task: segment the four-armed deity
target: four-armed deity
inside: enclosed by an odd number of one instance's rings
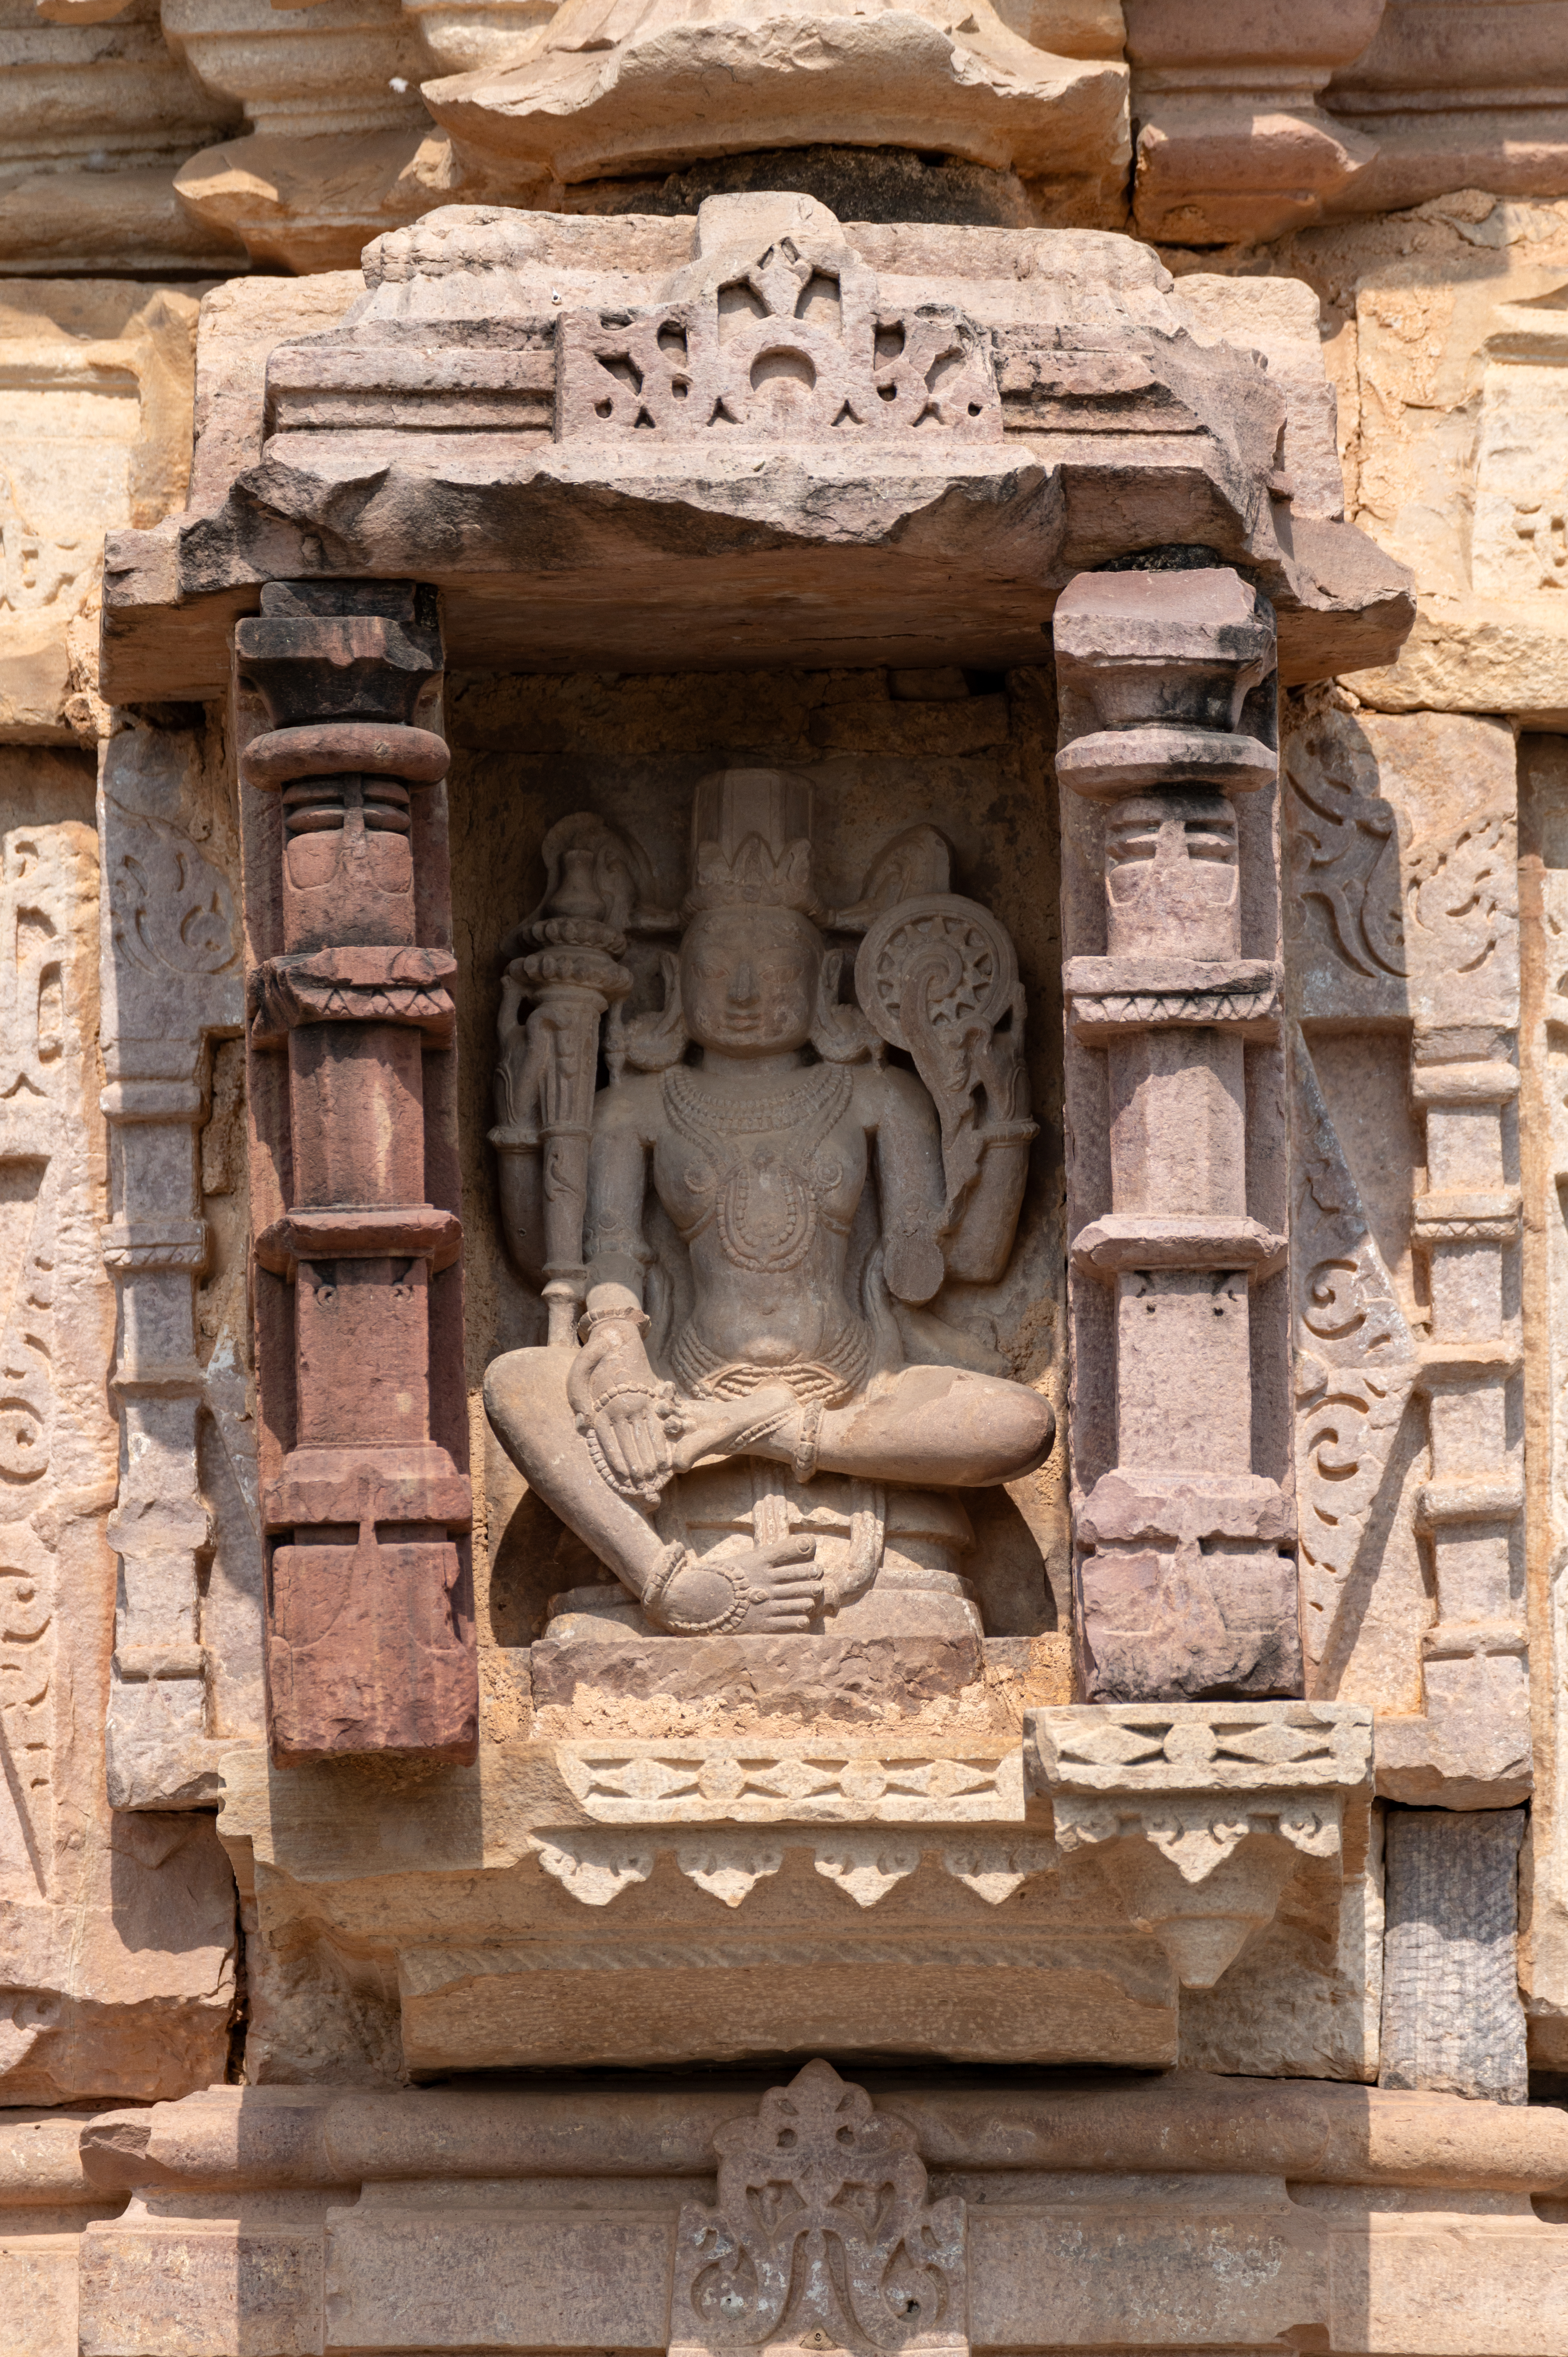
[[[1052,1411],[972,1332],[943,1315],[943,1286],[996,1284],[1013,1247],[1033,1129],[1023,1063],[1024,1003],[1012,942],[989,910],[949,889],[949,845],[932,827],[913,827],[886,845],[852,907],[825,909],[813,878],[810,783],[796,773],[737,770],[709,777],[696,791],[689,887],[680,915],[652,906],[650,866],[637,843],[588,813],[564,820],[545,841],[546,898],[509,943],[497,1096],[503,1216],[511,1252],[551,1307],[550,1341],[494,1361],[485,1389],[491,1422],[532,1487],[622,1583],[557,1598],[557,1609],[677,1634],[838,1631],[940,1634],[978,1631],[979,1616],[961,1567],[974,1537],[958,1491],[1011,1482],[1042,1463],[1053,1442]],[[663,1007],[628,1017],[628,934],[679,935],[663,958]]]

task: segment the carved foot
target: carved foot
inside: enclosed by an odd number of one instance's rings
[[[741,1399],[703,1401],[682,1397],[679,1410],[683,1431],[671,1445],[670,1455],[675,1471],[689,1472],[702,1458],[744,1453],[748,1447],[770,1439],[788,1455],[784,1436],[800,1413],[799,1402],[789,1386],[779,1383],[758,1389]]]
[[[804,1631],[822,1609],[824,1579],[814,1565],[815,1540],[804,1534],[773,1542],[720,1563],[695,1558],[682,1548],[673,1548],[640,1599],[650,1617],[674,1634],[769,1634]]]

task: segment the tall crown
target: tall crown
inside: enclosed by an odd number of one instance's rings
[[[687,915],[719,908],[770,907],[796,909],[814,919],[821,913],[811,877],[811,786],[796,773],[768,770],[734,770],[712,774],[699,782],[693,802],[690,889],[684,905]]]

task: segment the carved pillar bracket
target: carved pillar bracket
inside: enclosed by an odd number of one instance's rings
[[[1073,1443],[1080,1639],[1089,1696],[1105,1700],[1294,1694],[1301,1684],[1285,1394],[1283,1117],[1274,794],[1274,629],[1272,609],[1233,571],[1203,568],[1079,576],[1063,593],[1054,622],[1061,705],[1067,1080],[1075,1357]]]
[[[253,1198],[264,1523],[269,1549],[267,1660],[271,1749],[278,1765],[349,1752],[471,1760],[477,1744],[477,1679],[466,1534],[471,1523],[461,1349],[461,1243],[455,1135],[452,980],[442,737],[414,719],[434,695],[442,662],[434,595],[406,583],[272,584],[235,637],[243,795],[252,1100],[258,1180]]]
[[[1330,1937],[1337,1924],[1340,1883],[1359,1873],[1365,1862],[1372,1792],[1372,1720],[1369,1709],[1356,1706],[1292,1703],[1042,1707],[1026,1715],[1026,1769],[1031,1785],[1052,1802],[1058,1848],[1066,1854],[1088,1847],[1133,1921],[1153,1930],[1187,1987],[1213,1986],[1255,1932],[1273,1919],[1287,1883],[1307,1860],[1320,1867],[1294,1910],[1318,1912]]]

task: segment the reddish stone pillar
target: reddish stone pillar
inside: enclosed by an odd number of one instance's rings
[[[271,1746],[276,1765],[353,1753],[468,1760],[477,1751],[477,1676],[472,1613],[458,1178],[443,738],[417,721],[438,690],[442,654],[434,593],[405,583],[269,584],[259,618],[238,624],[235,646],[244,849],[260,1442],[268,1566],[266,1654]]]

